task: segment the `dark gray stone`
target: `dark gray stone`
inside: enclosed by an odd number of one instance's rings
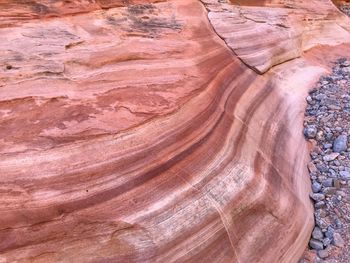
[[[325,236],[330,239],[333,239],[334,231],[334,230],[331,226],[329,227],[328,228],[326,232],[325,231]]]
[[[309,139],[314,138],[315,138],[317,133],[317,129],[315,125],[310,125],[306,127],[305,126],[304,133],[305,137]]]
[[[325,180],[322,182],[322,185],[325,187],[332,187],[333,185],[333,179],[331,178],[329,178]]]
[[[328,149],[332,148],[333,145],[330,143],[324,143],[323,146],[324,149]]]
[[[328,132],[328,134],[327,132],[325,136],[328,141],[330,141],[333,137],[333,133],[332,132]]]
[[[311,239],[309,243],[310,247],[318,251],[319,250],[323,250],[324,247],[322,242],[314,239]]]
[[[335,221],[336,228],[339,228],[337,229],[342,228],[342,224],[339,218],[336,218]]]
[[[317,201],[321,201],[325,199],[325,195],[320,193],[314,193],[310,194],[310,196],[313,200],[319,202]]]
[[[321,189],[322,188],[321,184],[320,184],[316,182],[315,181],[312,185],[312,190],[314,193],[318,193]]]
[[[327,165],[323,164],[317,164],[316,167],[320,172],[327,172],[328,170],[328,169]]]
[[[345,135],[339,135],[335,140],[333,144],[333,151],[336,152],[341,152],[346,150],[347,148],[347,136]]]

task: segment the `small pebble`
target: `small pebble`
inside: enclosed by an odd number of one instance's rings
[[[330,239],[333,239],[334,231],[334,230],[331,226],[329,227],[328,228],[326,232],[325,231],[325,236]]]
[[[309,243],[310,247],[316,250],[323,250],[324,246],[323,248],[323,243],[320,241],[313,239],[311,239]]]
[[[336,152],[340,153],[341,152],[346,150],[347,148],[347,136],[345,135],[340,135],[334,140],[333,147],[333,151]]]
[[[318,256],[322,259],[324,259],[328,257],[329,255],[328,251],[326,250],[319,250],[317,253]]]
[[[322,230],[318,227],[315,227],[312,233],[312,236],[314,239],[321,240],[323,239],[323,234]]]
[[[317,183],[319,182],[314,182],[312,185],[312,189],[314,193],[318,193],[322,188],[321,184]]]
[[[315,125],[310,125],[306,127],[305,126],[304,133],[304,134],[308,139],[315,138],[317,133],[317,129]]]
[[[333,185],[333,179],[331,178],[329,178],[325,180],[322,182],[322,185],[325,187],[332,187]]]
[[[335,160],[339,155],[339,153],[332,153],[330,154],[329,154],[323,157],[323,160],[327,162],[329,162]]]
[[[313,200],[319,202],[317,201],[321,201],[325,199],[325,195],[320,193],[312,193],[314,194],[310,194],[310,196]]]

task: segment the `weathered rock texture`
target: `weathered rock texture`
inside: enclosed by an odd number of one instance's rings
[[[308,150],[301,131],[307,90],[327,68],[329,63],[320,47],[314,48],[305,55],[302,51],[320,44],[345,44],[348,33],[343,16],[325,0],[322,5],[311,2],[306,9],[297,1],[290,1],[293,7],[250,7],[239,9],[246,15],[240,16],[237,7],[205,1],[189,0],[168,1],[133,1],[141,5],[131,5],[124,1],[33,1],[24,5],[22,1],[2,1],[0,31],[0,262],[293,262],[297,262],[306,246],[313,226],[312,207],[308,199],[310,184],[306,169]],[[301,13],[308,17],[310,13],[317,12],[314,27],[308,28],[306,23],[299,23]],[[271,66],[299,56],[298,58],[275,67],[263,75],[259,75],[249,67],[262,72]],[[290,42],[286,41],[286,56],[278,47],[288,31]],[[227,38],[224,28],[233,39],[238,39],[237,46]],[[345,55],[350,46],[343,45],[341,55]],[[293,34],[305,31],[297,41]]]
[[[330,0],[286,1],[251,1],[249,6],[245,6],[245,1],[233,1],[242,4],[237,5],[233,5],[228,2],[224,4],[219,0],[204,0],[209,11],[209,18],[216,31],[225,41],[230,48],[248,65],[257,72],[262,73],[266,72],[270,67],[301,56],[304,51],[321,44],[336,45],[343,43],[350,43],[350,25],[346,16],[341,14],[339,10],[334,6]],[[254,2],[259,4],[256,6],[252,6]]]

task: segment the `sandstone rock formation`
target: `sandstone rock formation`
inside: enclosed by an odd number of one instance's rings
[[[170,0],[166,1],[33,1],[29,2],[4,0],[0,2],[0,228],[0,262],[293,262],[297,262],[306,247],[313,224],[312,207],[308,198],[310,184],[306,168],[308,149],[301,133],[306,94],[319,75],[326,71],[333,58],[350,55],[348,20],[328,1],[240,1],[251,5],[237,7],[227,1]],[[324,46],[342,44],[342,49]]]
[[[230,48],[248,65],[259,73],[263,73],[273,66],[301,56],[302,52],[318,45],[324,44],[329,45],[334,45],[350,42],[350,25],[346,16],[342,14],[335,8],[331,1],[326,0],[324,1],[313,0],[307,1],[260,1],[260,4],[256,6],[244,6],[245,1],[241,1],[242,5],[233,5],[229,3],[224,4],[218,0],[204,0],[209,11],[209,18],[216,31],[225,41]]]

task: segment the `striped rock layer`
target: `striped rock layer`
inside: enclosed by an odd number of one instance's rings
[[[308,147],[302,136],[304,97],[318,77],[329,69],[331,61],[341,56],[350,56],[350,46],[346,42],[349,32],[343,16],[327,0],[321,5],[311,1],[305,8],[302,1],[247,1],[251,7],[238,7],[226,2],[189,0],[145,1],[36,1],[29,2],[4,0],[0,4],[0,262],[297,262],[306,247],[313,224],[312,206],[308,198],[310,187],[306,165],[308,158]],[[302,13],[318,16],[311,27],[299,21]],[[287,31],[290,35],[285,52],[280,52],[280,44]],[[260,65],[271,70],[262,75],[258,75]],[[289,20],[278,26],[275,18]],[[276,2],[288,2],[288,7]],[[300,40],[293,38],[301,32]],[[320,46],[328,43],[336,47]]]

